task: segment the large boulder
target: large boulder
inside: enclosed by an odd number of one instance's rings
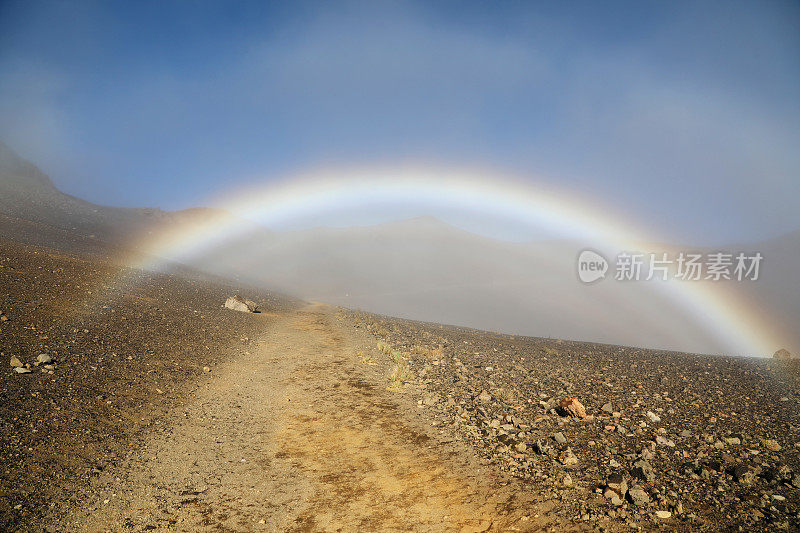
[[[784,349],[780,349],[774,353],[773,358],[780,360],[790,360],[795,358],[792,355],[788,350]]]
[[[254,302],[243,298],[237,295],[228,298],[225,303],[224,307],[232,310],[250,313],[258,313],[259,311],[258,305]]]

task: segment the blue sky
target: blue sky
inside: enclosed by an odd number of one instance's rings
[[[589,2],[263,3],[233,2],[16,2],[0,1],[0,138],[47,171],[62,190],[99,203],[130,206],[147,205],[175,209],[208,202],[231,186],[268,180],[305,168],[409,161],[505,168],[597,199],[646,221],[678,241],[709,242],[757,239],[800,229],[800,8],[797,3],[767,2]]]

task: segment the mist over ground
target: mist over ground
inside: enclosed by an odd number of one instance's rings
[[[228,11],[219,4],[74,5],[44,2],[4,2],[0,8],[0,139],[39,168],[4,173],[3,213],[111,241],[209,221],[209,217],[242,217],[224,201],[234,191],[258,191],[296,175],[362,166],[488,169],[487,184],[510,174],[535,187],[556,190],[577,206],[587,198],[607,220],[622,220],[651,242],[665,242],[672,248],[760,252],[765,254],[763,276],[755,283],[723,283],[712,289],[737,303],[709,306],[691,296],[672,297],[652,284],[604,282],[587,286],[576,281],[575,258],[580,249],[603,245],[581,232],[566,234],[546,220],[540,224],[448,200],[329,205],[268,224],[246,213],[250,233],[186,260],[195,265],[309,298],[390,314],[517,333],[716,353],[745,352],[736,336],[758,338],[760,356],[782,347],[796,351],[799,296],[792,276],[797,266],[800,121],[800,9],[789,1],[758,5],[721,3],[619,4],[620,10],[585,2],[568,6],[502,4],[461,6],[459,10],[424,3],[316,4],[297,10],[278,5],[244,5]],[[184,260],[168,250],[154,251],[171,259]]]

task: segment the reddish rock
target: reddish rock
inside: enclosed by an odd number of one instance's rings
[[[585,418],[587,415],[586,411],[583,405],[579,402],[577,398],[572,398],[568,397],[562,399],[559,403],[560,409],[569,416],[580,418]]]

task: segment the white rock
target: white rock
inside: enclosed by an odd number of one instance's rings
[[[667,519],[671,518],[672,514],[670,511],[669,511],[660,510],[655,513],[658,518],[663,519]]]
[[[254,313],[258,311],[258,307],[256,303],[250,300],[247,300],[237,295],[228,298],[225,303],[224,307],[232,310],[249,313]]]
[[[657,444],[664,445],[671,447],[675,447],[675,443],[671,440],[664,437],[660,435],[656,435],[656,440]]]

